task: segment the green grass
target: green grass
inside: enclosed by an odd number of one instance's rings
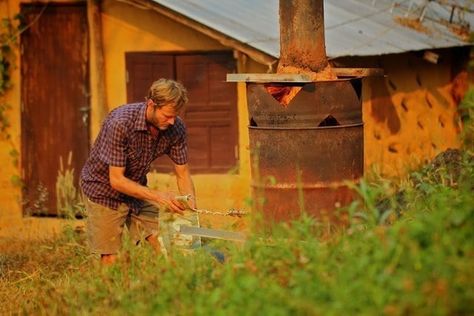
[[[466,315],[474,313],[474,226],[474,164],[466,158],[461,167],[454,186],[451,181],[429,181],[433,171],[428,167],[418,172],[416,177],[403,187],[403,199],[388,193],[387,183],[362,183],[359,188],[366,203],[357,202],[349,209],[353,217],[350,225],[328,236],[311,218],[304,217],[290,225],[280,225],[265,236],[256,234],[244,245],[223,242],[210,245],[226,254],[226,262],[220,263],[203,248],[187,255],[176,252],[168,260],[157,256],[147,247],[133,247],[126,243],[117,265],[104,269],[88,254],[83,235],[68,229],[59,240],[30,243],[8,241],[0,244],[0,293],[4,298],[0,313],[50,314],[94,314],[221,315],[288,315],[339,315],[343,314],[394,315]]]
[[[474,315],[474,163],[471,146],[451,155],[443,156],[398,183],[377,179],[370,182],[363,180],[357,188],[362,197],[346,210],[350,219],[348,226],[334,227],[331,234],[327,235],[327,227],[306,216],[294,222],[273,227],[268,233],[255,232],[246,244],[219,242],[206,245],[225,253],[226,261],[220,264],[204,247],[189,254],[175,252],[167,259],[155,255],[148,246],[135,247],[126,242],[116,265],[105,269],[89,254],[82,234],[69,229],[57,240],[26,242],[7,240],[0,241],[0,314],[59,315],[67,314],[160,315]]]

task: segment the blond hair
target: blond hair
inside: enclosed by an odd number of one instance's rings
[[[172,105],[176,112],[180,111],[187,102],[188,102],[187,91],[182,84],[174,80],[162,78],[154,82],[153,82],[149,90],[148,99],[152,100],[156,107],[160,108],[165,105]]]

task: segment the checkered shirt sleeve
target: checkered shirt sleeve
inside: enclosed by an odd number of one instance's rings
[[[175,124],[173,129],[174,137],[175,141],[170,148],[168,155],[172,160],[175,164],[180,165],[186,164],[188,161],[187,150],[188,152],[187,145],[187,139],[186,128],[184,123],[180,118]]]
[[[122,125],[120,121],[116,121],[110,120],[105,127],[108,130],[105,134],[105,140],[103,143],[103,147],[101,151],[99,151],[100,159],[105,163],[112,166],[125,167],[127,158],[125,152],[126,140],[128,136],[126,131],[128,130]]]

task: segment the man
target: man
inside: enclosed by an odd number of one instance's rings
[[[176,193],[152,190],[146,186],[147,182],[146,176],[150,169],[150,165],[156,158],[165,154],[173,160],[179,190],[181,194],[191,194],[190,206],[195,207],[194,197],[195,193],[187,162],[187,147],[185,125],[177,115],[187,102],[187,91],[179,82],[160,78],[151,85],[146,102],[123,105],[112,111],[105,120],[81,174],[81,187],[86,198],[86,208],[88,215],[87,228],[90,245],[93,252],[100,254],[102,263],[109,264],[114,262],[121,243],[122,230],[126,223],[133,241],[147,240],[154,249],[160,251],[160,246],[157,238],[158,232],[158,210],[154,205],[159,204],[161,209],[181,213],[184,207],[176,198]]]

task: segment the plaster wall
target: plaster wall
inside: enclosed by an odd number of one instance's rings
[[[457,114],[457,104],[452,94],[453,86],[452,62],[458,57],[446,54],[437,65],[428,63],[413,53],[367,58],[352,58],[352,67],[383,67],[387,78],[366,78],[363,90],[363,108],[365,151],[365,172],[378,171],[387,176],[402,177],[411,169],[446,149],[460,147],[458,138],[460,129]],[[107,104],[100,104],[97,94],[98,71],[94,66],[97,59],[96,52],[91,49],[91,142],[95,139],[103,119],[97,115],[104,108],[108,111],[126,102],[125,52],[143,51],[176,52],[230,50],[218,41],[180,24],[154,11],[137,8],[118,1],[104,0],[100,20],[102,25],[103,56],[105,63],[105,92]],[[0,138],[0,235],[39,235],[59,232],[68,222],[54,219],[36,218],[23,218],[21,207],[21,187],[12,181],[21,177],[21,169],[17,160],[11,156],[11,152],[20,152],[21,144],[20,60],[18,50],[15,50],[14,68],[11,74],[12,87],[5,96],[5,101],[12,106],[6,113],[10,123],[10,139]],[[239,158],[238,165],[227,174],[197,174],[193,176],[196,188],[199,207],[212,210],[225,210],[231,208],[248,209],[250,198],[250,172],[248,126],[245,84],[237,84],[238,100]],[[244,73],[267,73],[267,67],[254,61],[242,54],[235,53],[238,71]],[[149,177],[150,186],[160,189],[177,190],[174,175],[153,173]],[[0,0],[0,18],[13,16],[19,12],[20,4],[19,0]]]
[[[10,78],[12,85],[3,98],[0,97],[0,102],[4,102],[11,107],[5,113],[10,125],[7,130],[9,138],[5,137],[6,134],[2,132],[0,136],[0,237],[5,229],[10,226],[16,226],[22,223],[21,201],[21,187],[15,179],[19,179],[20,175],[19,157],[17,158],[12,157],[12,153],[16,152],[20,153],[20,134],[21,130],[20,119],[20,85],[19,56],[16,43],[12,43],[13,64]],[[0,0],[0,19],[7,18],[12,19],[15,14],[19,12],[19,2],[10,0]]]
[[[375,171],[389,177],[402,177],[420,165],[429,161],[437,154],[449,148],[459,148],[460,144],[459,134],[461,128],[458,115],[457,101],[453,95],[453,58],[460,58],[452,55],[449,51],[445,51],[439,63],[435,65],[424,60],[417,54],[410,53],[385,56],[378,59],[386,74],[385,78],[366,78],[363,100],[364,137],[365,147],[365,167],[366,173]]]

